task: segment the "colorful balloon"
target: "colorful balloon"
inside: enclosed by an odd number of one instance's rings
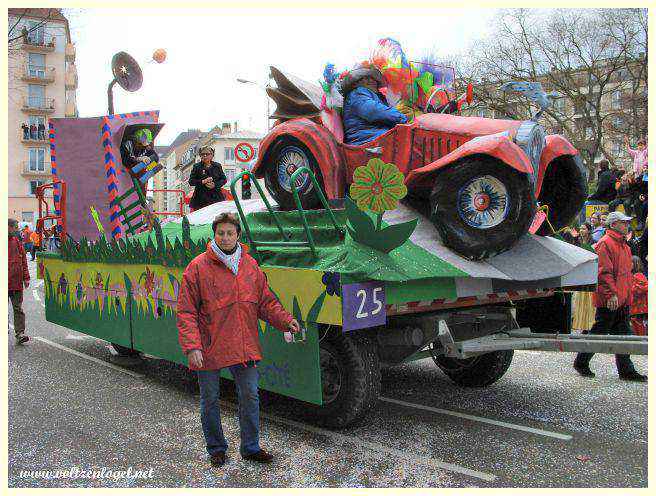
[[[161,63],[165,61],[167,54],[165,49],[159,48],[154,51],[152,56],[153,60],[157,62],[157,63]]]

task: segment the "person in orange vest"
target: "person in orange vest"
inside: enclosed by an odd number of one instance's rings
[[[632,292],[631,315],[631,327],[635,335],[646,336],[647,332],[648,306],[648,280],[643,271],[642,261],[636,256],[632,256],[633,268],[633,283]]]
[[[36,253],[40,248],[40,242],[39,235],[36,231],[32,231],[30,235],[31,247],[30,251],[31,257],[31,261],[35,260]]]

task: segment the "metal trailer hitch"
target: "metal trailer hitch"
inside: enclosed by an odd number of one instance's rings
[[[462,359],[486,353],[503,350],[526,350],[564,352],[585,352],[609,354],[648,355],[648,336],[602,335],[581,335],[532,333],[529,328],[521,328],[463,341],[455,341],[444,319],[438,322],[438,340],[442,346],[445,356]]]

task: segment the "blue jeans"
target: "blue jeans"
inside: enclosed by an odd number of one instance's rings
[[[238,407],[241,436],[240,454],[246,455],[260,451],[259,440],[259,407],[258,384],[258,369],[254,367],[244,367],[240,365],[228,367],[235,381],[238,397]],[[220,370],[211,370],[209,371],[197,371],[200,395],[201,421],[207,449],[210,456],[227,450],[228,445],[223,432],[221,421],[219,404],[220,382]]]

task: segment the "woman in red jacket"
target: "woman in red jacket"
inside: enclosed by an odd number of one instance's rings
[[[189,359],[189,369],[197,371],[201,398],[201,421],[208,451],[213,467],[225,464],[225,453],[228,447],[221,425],[219,403],[219,369],[228,368],[234,378],[238,395],[242,458],[263,463],[271,462],[274,457],[259,446],[259,409],[257,364],[262,357],[258,331],[258,319],[264,320],[282,332],[289,331],[296,333],[300,330],[299,324],[283,307],[269,288],[265,275],[251,256],[246,253],[247,247],[237,242],[242,228],[233,214],[223,213],[215,219],[212,226],[215,237],[208,245],[207,251],[192,260],[184,272],[178,300],[177,319],[180,346]]]
[[[15,335],[17,344],[22,344],[29,341],[29,337],[25,335],[25,315],[22,309],[23,294],[23,290],[29,287],[30,277],[28,269],[26,256],[18,225],[18,221],[10,218],[8,221],[8,252],[9,256],[8,265],[8,291],[13,309]]]
[[[631,316],[631,324],[634,334],[643,336],[647,335],[648,303],[648,281],[643,272],[642,262],[638,256],[632,256],[633,266],[633,284],[632,293]]]

